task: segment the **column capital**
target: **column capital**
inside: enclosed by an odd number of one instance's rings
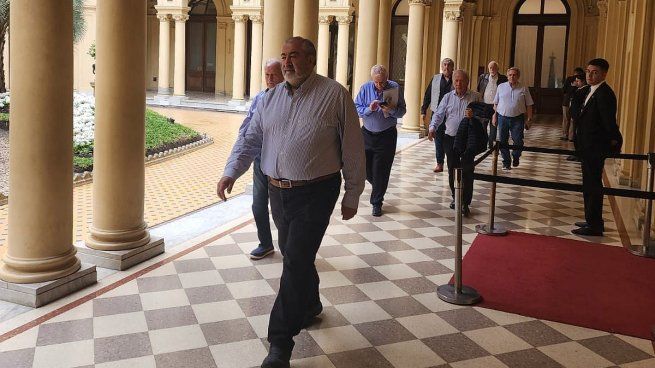
[[[157,18],[158,18],[160,22],[167,22],[171,19],[171,15],[169,14],[157,14]]]
[[[185,22],[189,19],[189,15],[187,14],[174,14],[172,16],[176,23],[177,22]]]
[[[432,2],[432,0],[408,0],[409,6],[414,5],[430,6]]]
[[[451,21],[457,21],[461,20],[462,13],[461,10],[457,9],[458,10],[444,10],[444,20]]]
[[[233,15],[232,18],[233,19],[235,23],[242,23],[247,21],[248,20],[248,16],[247,15],[239,14],[237,15]]]
[[[339,25],[347,25],[353,22],[353,17],[351,16],[337,16],[335,17]]]
[[[607,17],[608,9],[608,0],[598,0],[597,2],[597,6],[599,10],[599,15],[603,17]]]
[[[254,15],[249,15],[250,20],[254,23],[259,24],[263,24],[264,20],[263,21],[263,17],[261,14],[258,14]]]
[[[322,15],[318,17],[319,23],[320,24],[329,24],[333,21],[334,17],[334,16],[329,15],[325,16],[326,15]]]

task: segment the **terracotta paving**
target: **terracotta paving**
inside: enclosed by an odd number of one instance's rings
[[[166,116],[173,117],[177,122],[213,137],[214,143],[191,153],[146,167],[145,219],[149,226],[154,226],[215,203],[219,200],[215,193],[216,182],[228,157],[244,115],[228,113],[164,108],[154,108],[154,110]],[[83,239],[92,220],[92,183],[74,188],[74,235],[76,240]],[[7,231],[8,206],[3,204],[0,208],[0,257],[4,253]],[[233,196],[243,192],[250,180],[238,180],[232,193]],[[244,178],[251,176],[251,172],[244,174]]]

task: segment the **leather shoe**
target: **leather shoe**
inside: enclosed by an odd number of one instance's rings
[[[377,217],[378,217],[382,216],[382,212],[381,205],[373,205],[372,212],[372,216]]]
[[[451,202],[449,206],[450,209],[455,209],[455,202],[454,200],[452,201]]]
[[[589,227],[588,223],[586,222],[575,222],[575,224],[574,225],[578,227],[583,228]],[[603,232],[605,231],[604,224],[603,225],[601,229]]]
[[[315,318],[322,313],[323,309],[322,303],[320,301],[312,307],[311,308],[305,315],[303,322],[303,328],[307,328],[313,324]]]
[[[462,211],[463,216],[467,217],[469,216],[471,212],[470,209],[468,205],[464,205]]]
[[[594,229],[590,227],[582,227],[580,228],[571,230],[571,234],[572,233],[576,235],[587,236],[600,236],[604,235],[602,230]]]
[[[261,368],[290,368],[290,363],[291,351],[282,348],[275,345],[271,345],[268,354],[261,364]]]
[[[443,172],[443,164],[437,163],[437,164],[433,170],[433,172],[438,173]]]

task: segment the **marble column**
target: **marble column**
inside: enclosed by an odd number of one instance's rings
[[[289,0],[266,0],[264,3],[264,28],[263,51],[263,60],[267,60],[271,58],[279,58],[283,44],[288,38],[292,36],[293,30],[293,19],[292,15],[294,6],[293,1]]]
[[[299,0],[295,0],[294,8],[293,27],[293,35],[302,37],[311,40],[315,46],[317,42],[318,26],[318,21],[317,23],[319,7],[318,1]]]
[[[344,87],[348,88],[348,78],[349,56],[349,42],[350,34],[349,36],[350,25],[352,21],[352,16],[347,15],[345,16],[338,16],[337,19],[339,25],[338,32],[337,57],[336,77],[336,81],[343,85]]]
[[[186,64],[185,66],[186,59],[186,22],[189,17],[187,14],[177,14],[173,16],[175,23],[175,55],[174,78],[174,96],[185,96]]]
[[[385,66],[389,68],[391,38],[391,28],[392,4],[390,0],[381,0],[380,4],[378,28],[377,59],[377,63]]]
[[[405,98],[407,106],[407,112],[403,120],[402,130],[412,132],[420,132],[421,83],[423,59],[423,50],[424,28],[426,6],[430,5],[431,0],[409,0],[409,6],[408,41],[406,59],[405,84]]]
[[[330,36],[329,27],[333,19],[333,16],[319,16],[319,23],[317,53],[317,73],[324,76],[328,76],[329,65],[330,47]]]
[[[246,26],[248,17],[245,15],[233,15],[233,18],[235,26],[234,47],[234,61],[233,84],[232,98],[235,100],[243,100],[245,92],[245,71],[246,39]]]
[[[158,87],[158,94],[165,95],[170,94],[170,18],[170,14],[159,14],[158,18],[160,22],[159,29],[159,64]]]
[[[72,235],[73,221],[72,151],[73,79],[72,8],[71,1],[56,2],[46,1],[35,6],[29,1],[11,1],[10,5],[11,21],[9,32],[10,42],[13,46],[10,55],[11,102],[10,171],[11,199],[9,203],[9,220],[7,250],[0,263],[0,280],[13,283],[32,283],[50,281],[72,274],[79,270],[81,265],[74,248]]]
[[[152,241],[144,219],[145,147],[145,90],[144,86],[146,63],[146,2],[131,0],[100,0],[98,4],[97,31],[97,52],[96,122],[94,156],[93,219],[86,247],[102,251],[124,251],[146,246]]]
[[[458,62],[457,57],[458,53],[459,31],[462,14],[462,0],[446,0],[443,15],[443,26],[441,48],[441,55],[440,59],[449,58],[455,61],[455,67],[458,68]]]
[[[263,17],[259,14],[255,15],[251,15],[250,17],[252,24],[251,58],[250,69],[250,97],[253,98],[261,91],[262,83],[263,62],[262,57]]]
[[[379,9],[380,5],[379,0],[359,0],[359,13],[356,49],[355,74],[353,80],[352,90],[354,94],[358,93],[360,87],[370,79],[370,68],[377,63],[377,49]]]
[[[607,32],[608,24],[608,0],[598,0],[597,5],[599,12],[597,46],[596,50],[599,55],[605,55],[605,44]]]

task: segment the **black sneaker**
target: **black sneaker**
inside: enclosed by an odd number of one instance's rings
[[[290,363],[291,351],[288,349],[284,349],[275,345],[271,345],[268,354],[261,364],[261,368],[290,368]]]
[[[373,205],[372,212],[372,216],[377,217],[378,217],[382,216],[382,212],[381,205]]]
[[[250,257],[251,259],[258,260],[263,258],[273,253],[274,253],[274,247],[265,247],[260,244],[259,246],[252,251],[251,250]]]
[[[449,206],[450,209],[455,209],[455,202],[454,200],[452,201],[451,202]]]
[[[310,308],[310,310],[306,312],[303,322],[303,328],[306,328],[312,325],[316,317],[320,315],[321,314],[323,310],[323,306],[321,302],[319,300],[318,304],[317,304]]]
[[[514,158],[512,162],[512,166],[514,167],[518,167],[519,165],[519,158]]]
[[[505,171],[511,171],[511,169],[510,165],[503,165],[502,170]]]

